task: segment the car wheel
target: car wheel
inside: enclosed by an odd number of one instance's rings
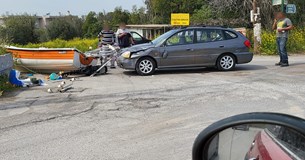
[[[231,54],[223,54],[225,55],[221,55],[218,59],[217,62],[217,66],[218,70],[225,71],[229,71],[234,69],[236,64],[236,60],[234,56]]]
[[[152,58],[146,57],[139,59],[136,65],[136,70],[138,74],[143,76],[152,75],[155,71],[156,67],[156,63],[155,62]]]

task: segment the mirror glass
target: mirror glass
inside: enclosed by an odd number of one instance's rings
[[[289,128],[277,125],[265,124],[243,124],[245,125],[235,126],[227,129],[215,135],[213,139],[211,140],[208,149],[203,153],[207,153],[208,158],[206,159],[213,160],[305,160],[305,136]]]

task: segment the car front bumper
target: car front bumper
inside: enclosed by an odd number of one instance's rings
[[[118,66],[124,69],[131,70],[135,70],[136,66],[136,63],[138,59],[137,58],[133,59],[127,59],[121,56],[117,59]]]
[[[248,63],[252,61],[253,57],[253,53],[251,52],[242,52],[240,53],[235,53],[235,54],[237,58],[237,63],[240,64]]]

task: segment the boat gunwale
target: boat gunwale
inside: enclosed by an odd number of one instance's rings
[[[81,51],[76,48],[22,48],[11,46],[5,48],[9,50],[13,50],[28,51],[77,51],[78,53],[82,53]]]

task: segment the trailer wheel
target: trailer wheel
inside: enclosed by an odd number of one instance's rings
[[[97,74],[98,75],[100,75],[107,74],[108,70],[108,67],[106,66],[100,70]]]

